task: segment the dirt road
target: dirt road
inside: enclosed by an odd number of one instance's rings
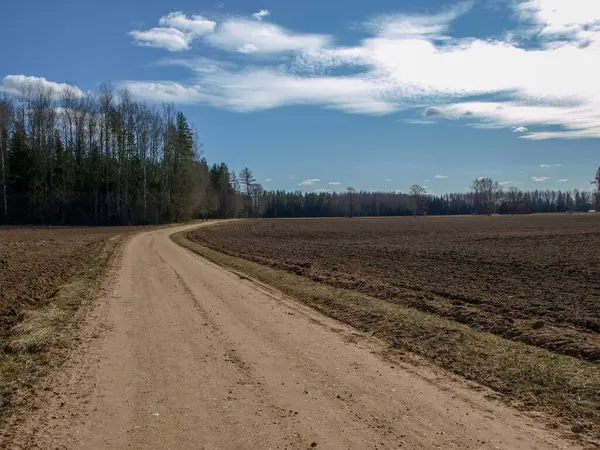
[[[485,391],[472,390],[463,382],[433,374],[431,370],[383,358],[384,344],[225,270],[174,244],[168,236],[186,226],[148,232],[134,236],[126,246],[106,294],[90,314],[81,336],[82,341],[60,374],[56,374],[28,417],[14,420],[3,444],[12,448],[257,449],[309,448],[340,449],[454,449],[526,449],[573,448],[573,441],[564,441],[528,417],[485,397]]]

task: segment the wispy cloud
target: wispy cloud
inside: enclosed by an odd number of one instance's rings
[[[390,178],[386,178],[385,181],[389,182],[394,181]]]
[[[560,167],[562,167],[562,164],[541,164],[540,167],[543,168]]]
[[[512,2],[521,27],[509,37],[492,39],[452,36],[453,23],[459,17],[470,12],[474,2],[464,2],[431,14],[395,14],[366,19],[363,28],[367,35],[355,46],[340,46],[331,35],[297,32],[263,20],[266,14],[260,10],[254,18],[227,17],[220,24],[201,16],[186,17],[182,12],[171,13],[160,20],[160,28],[131,31],[135,44],[165,48],[171,51],[187,50],[197,38],[205,45],[235,54],[244,53],[243,61],[235,67],[220,67],[218,71],[209,73],[195,70],[196,77],[185,83],[174,81],[127,81],[123,83],[137,95],[153,100],[201,104],[242,112],[261,110],[290,105],[312,105],[354,113],[374,115],[392,113],[401,109],[414,108],[417,115],[411,123],[427,124],[446,119],[459,119],[478,128],[510,128],[524,140],[600,138],[600,93],[598,89],[596,61],[600,60],[600,2],[588,0],[525,0]],[[541,40],[537,46],[527,45],[521,36],[529,37],[533,33]],[[341,66],[352,66],[355,70],[351,75],[331,70]],[[501,94],[484,101],[471,101],[473,96]]]
[[[442,175],[434,175],[433,178],[436,179],[448,179],[449,177],[450,176]]]
[[[450,30],[452,22],[458,17],[470,11],[473,6],[473,1],[461,2],[446,10],[437,14],[404,14],[382,15],[370,20],[366,22],[366,27],[374,32],[381,37],[389,39],[416,39],[420,38],[435,39],[443,38]]]
[[[265,178],[264,182],[270,182],[273,180],[270,178]]]
[[[565,178],[563,179],[558,179],[557,182],[562,183],[564,183],[569,181],[569,179]]]
[[[545,176],[540,177],[532,176],[531,179],[532,181],[537,182],[541,182],[549,180],[549,177]]]
[[[504,182],[499,182],[499,184],[503,186],[506,185],[513,184],[516,182],[512,181],[502,181]]]
[[[341,182],[333,181],[328,182],[329,185],[341,185]]]
[[[248,20],[241,18],[231,18],[219,24],[214,33],[206,37],[206,42],[211,45],[227,51],[236,51],[249,45],[256,49],[254,53],[266,55],[290,52],[306,52],[317,51],[329,43],[330,37],[325,35],[296,33],[275,24],[260,21]]]
[[[262,22],[263,18],[269,16],[270,14],[269,10],[261,10],[257,12],[252,14],[253,17],[258,20]]]
[[[331,191],[328,189],[323,188],[320,188],[312,190],[313,193],[326,193]]]
[[[301,181],[303,182],[298,183],[299,186],[312,186],[320,182],[321,180],[317,178],[313,178],[315,179],[308,179]]]
[[[437,123],[437,122],[433,120],[417,119],[407,119],[403,121],[406,123],[418,125],[432,125]]]

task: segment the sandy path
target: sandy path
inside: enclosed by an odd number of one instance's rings
[[[14,423],[3,445],[14,448],[255,449],[311,448],[311,444],[328,449],[454,449],[532,449],[569,448],[574,442],[562,441],[531,419],[454,380],[442,379],[422,368],[390,362],[380,355],[386,349],[380,342],[223,269],[174,244],[168,236],[186,226],[148,232],[134,236],[126,246],[107,294],[97,305],[84,326],[82,343],[39,400],[40,408]]]

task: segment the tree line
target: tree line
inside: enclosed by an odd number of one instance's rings
[[[16,95],[4,95],[0,101],[0,223],[11,224],[107,225],[128,224],[152,224],[186,220],[199,217],[210,210],[221,216],[237,215],[237,207],[232,194],[236,184],[235,177],[223,163],[210,166],[201,156],[199,140],[184,115],[168,104],[157,107],[135,101],[127,90],[117,90],[105,83],[97,93],[86,95],[69,87],[58,93],[43,86],[27,87]]]
[[[264,190],[247,167],[236,174],[223,162],[210,165],[202,156],[199,138],[183,114],[167,103],[158,107],[134,100],[127,90],[117,90],[105,83],[96,93],[84,94],[73,88],[65,88],[59,93],[42,86],[31,86],[14,95],[4,95],[0,100],[0,224],[108,225],[155,224],[202,218],[259,217],[336,217],[360,215],[377,216],[546,212],[586,211],[600,207],[600,168],[595,179],[596,192],[548,190],[525,192],[512,188],[506,191],[497,182],[485,177],[474,181],[470,192],[429,196],[423,187],[414,184],[408,193],[358,192],[351,188],[342,193],[311,193]]]
[[[587,191],[536,190],[532,191],[521,191],[515,188],[506,191],[497,189],[481,191],[479,187],[469,192],[437,195],[427,195],[424,189],[416,189],[414,185],[408,193],[371,192],[311,193],[276,191],[265,192],[261,201],[261,210],[259,215],[265,217],[324,217],[369,216],[451,215],[484,214],[518,214],[556,212],[586,212],[600,206],[600,196]],[[492,186],[498,183],[490,180]]]

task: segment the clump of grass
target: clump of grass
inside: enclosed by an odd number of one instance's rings
[[[301,301],[325,314],[380,337],[395,348],[425,357],[439,366],[492,389],[502,394],[503,399],[526,409],[545,412],[570,423],[581,423],[588,432],[600,432],[600,367],[596,364],[556,353],[480,331],[445,318],[353,291],[324,285],[304,277],[218,252],[187,239],[187,233],[183,232],[171,236],[175,242],[218,264],[240,272],[278,289],[285,294]]]

